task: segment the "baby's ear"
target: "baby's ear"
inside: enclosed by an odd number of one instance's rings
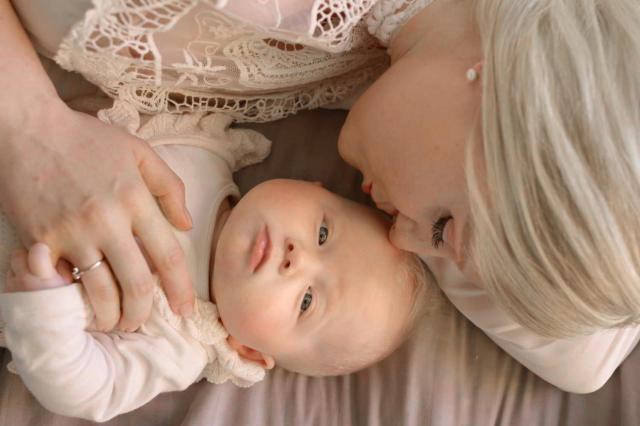
[[[245,359],[255,362],[259,364],[266,369],[272,369],[275,365],[274,358],[269,355],[264,354],[258,351],[248,347],[238,342],[233,336],[229,336],[227,340],[231,347],[238,352],[239,355]]]

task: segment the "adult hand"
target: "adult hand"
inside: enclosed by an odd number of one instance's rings
[[[134,330],[148,317],[152,301],[152,274],[141,250],[146,249],[152,264],[156,266],[171,305],[177,313],[188,314],[193,305],[194,297],[183,253],[152,195],[156,196],[168,219],[180,229],[190,228],[190,219],[184,207],[184,189],[179,179],[146,143],[113,126],[109,126],[90,116],[72,111],[59,99],[9,1],[0,0],[0,79],[0,91],[8,104],[0,110],[0,205],[16,227],[26,248],[39,241],[49,245],[53,264],[62,256],[80,268],[87,268],[104,256],[109,263],[84,274],[82,279],[96,314],[98,327],[107,331],[119,322],[120,329]]]
[[[15,114],[12,122],[3,121],[0,130],[0,203],[6,211],[27,247],[38,241],[50,246],[53,263],[61,256],[80,268],[86,268],[104,257],[108,263],[84,274],[82,280],[97,317],[97,327],[108,331],[118,323],[120,329],[128,331],[136,329],[149,315],[152,302],[153,278],[141,247],[146,251],[152,264],[156,267],[171,305],[176,313],[190,315],[194,297],[183,252],[153,196],[157,198],[167,218],[178,228],[187,229],[192,225],[184,203],[184,188],[182,182],[145,142],[128,134],[116,127],[104,124],[94,117],[71,110],[59,100],[47,98],[21,114]]]

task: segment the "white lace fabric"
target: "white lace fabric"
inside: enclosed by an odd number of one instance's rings
[[[333,29],[334,36],[297,34],[288,29],[304,26],[290,15],[267,24],[279,24],[277,28],[267,29],[226,16],[210,2],[191,0],[94,0],[94,8],[87,12],[83,21],[75,25],[60,47],[56,60],[63,68],[79,72],[114,98],[129,102],[141,112],[151,114],[162,112],[225,112],[238,121],[266,121],[278,119],[302,109],[310,109],[342,100],[373,79],[385,69],[387,62],[385,52],[372,37],[367,36],[364,28],[344,30],[351,36],[341,36]],[[349,50],[342,53],[331,53],[309,45],[330,46],[335,37],[341,37],[341,46],[349,42]],[[225,11],[231,13],[236,2],[230,2]]]
[[[236,172],[242,168],[261,162],[269,155],[272,142],[259,132],[250,129],[230,127],[233,121],[229,115],[218,113],[205,113],[175,114],[163,113],[150,116],[142,116],[131,104],[115,99],[111,108],[98,111],[98,118],[103,122],[123,128],[128,132],[146,141],[150,146],[154,147],[166,144],[177,145],[185,145],[202,148],[215,154],[225,160],[232,172]]]
[[[302,44],[335,53],[347,51],[367,43],[368,36],[365,28],[361,25],[361,20],[378,0],[248,0],[244,1],[230,0],[205,0],[228,15],[259,28],[263,33],[268,34],[276,38]]]
[[[238,386],[248,387],[263,379],[265,375],[265,369],[257,363],[243,359],[227,342],[228,333],[220,322],[216,305],[207,301],[196,299],[194,313],[191,318],[186,319],[173,313],[164,293],[157,285],[154,291],[154,305],[164,319],[175,329],[190,336],[202,344],[207,349],[208,363],[200,376],[213,384],[222,384],[228,380]]]
[[[435,0],[378,0],[366,18],[366,22],[369,33],[376,37],[382,45],[388,47],[395,33],[412,17],[418,12],[433,2]]]
[[[129,103],[142,113],[225,112],[238,121],[268,121],[282,118],[303,109],[310,109],[342,101],[379,76],[388,67],[388,58],[379,41],[368,32],[367,28],[385,44],[400,24],[432,0],[94,0],[92,9],[76,24],[60,46],[56,59],[63,68],[79,72],[103,89],[109,96]]]

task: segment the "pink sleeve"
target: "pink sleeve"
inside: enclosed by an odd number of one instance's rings
[[[135,333],[106,333],[85,331],[92,321],[93,316],[78,284],[42,291],[0,294],[0,310],[6,324],[5,337],[17,370],[25,384],[44,407],[56,413],[98,421],[103,421],[141,406],[159,393],[184,389],[198,379],[207,361],[206,351],[197,343],[177,333],[170,325],[154,314],[141,330]]]
[[[596,391],[606,383],[616,369],[634,348],[640,338],[640,326],[603,330],[592,335],[566,339],[553,339],[542,337],[518,324],[508,316],[506,312],[496,305],[484,289],[468,282],[452,263],[443,260],[426,259],[440,286],[449,299],[461,313],[482,330],[498,345],[510,355],[538,376],[565,391],[577,393],[588,393]]]

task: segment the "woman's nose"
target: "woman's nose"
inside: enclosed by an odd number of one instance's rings
[[[279,267],[279,271],[282,275],[287,276],[292,274],[300,267],[301,257],[301,247],[296,243],[291,240],[287,239],[285,242],[285,247],[283,259]]]

